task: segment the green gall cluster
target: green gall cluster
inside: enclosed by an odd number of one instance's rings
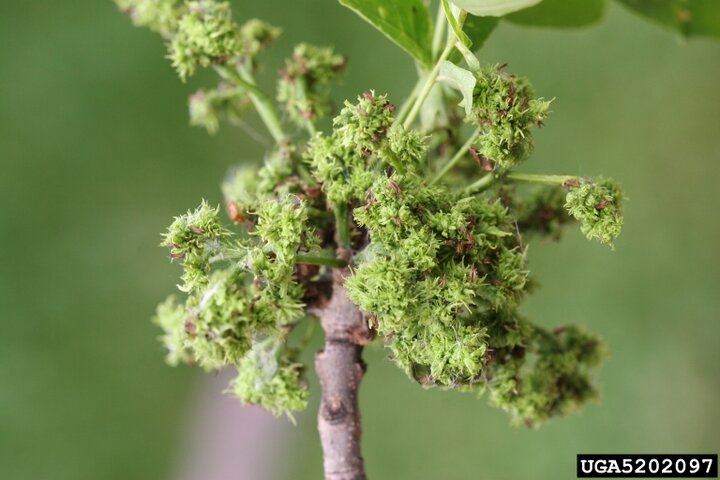
[[[188,211],[185,215],[177,216],[164,235],[161,245],[170,248],[170,259],[180,261],[184,270],[182,278],[184,282],[180,289],[186,292],[191,292],[207,284],[207,276],[209,272],[211,259],[215,256],[221,254],[221,248],[224,241],[231,233],[221,224],[218,218],[218,209],[210,207],[204,200],[195,211]]]
[[[226,118],[234,122],[238,122],[242,113],[248,106],[250,101],[243,89],[234,86],[228,83],[221,83],[216,89],[208,90],[199,90],[190,97],[188,102],[190,122],[194,126],[204,127],[209,133],[213,134],[217,132],[221,118]]]
[[[406,131],[401,127],[391,127],[387,136],[387,143],[377,154],[383,158],[385,163],[399,173],[415,173],[420,174],[422,169],[427,164],[427,137],[414,130]]]
[[[298,280],[296,262],[298,254],[314,248],[318,242],[313,229],[308,223],[308,209],[302,199],[292,195],[285,195],[258,203],[254,224],[243,237],[236,237],[219,222],[217,208],[211,208],[204,201],[197,209],[175,219],[165,235],[163,245],[170,248],[172,258],[180,260],[184,269],[182,290],[188,294],[183,306],[171,298],[158,307],[155,321],[163,330],[162,342],[168,350],[168,363],[191,362],[209,370],[215,370],[228,366],[236,366],[241,370],[232,390],[247,402],[259,402],[277,413],[304,405],[305,395],[300,366],[286,360],[277,369],[260,371],[257,349],[253,350],[258,338],[272,339],[275,344],[282,345],[290,331],[305,316],[304,287]],[[278,347],[273,350],[280,356],[288,354]],[[270,391],[280,395],[273,401],[269,400]],[[254,375],[262,376],[253,380]]]
[[[379,145],[382,144],[394,119],[393,114],[395,107],[387,99],[386,95],[377,96],[374,91],[367,91],[360,96],[356,105],[346,100],[345,106],[334,120],[334,134],[335,138],[343,148],[353,149],[359,155],[367,156],[377,151]]]
[[[151,30],[160,34],[165,38],[169,38],[176,29],[179,15],[177,6],[178,0],[115,0],[115,2],[122,11],[129,15],[135,25],[148,28]]]
[[[201,67],[214,66],[223,81],[215,88],[196,92],[189,100],[190,123],[216,133],[223,118],[239,124],[242,112],[252,103],[275,142],[259,167],[245,165],[231,172],[223,185],[224,202],[233,225],[229,230],[218,217],[218,210],[203,201],[198,208],[176,218],[162,238],[172,260],[182,264],[182,300],[172,296],[158,306],[155,317],[170,364],[193,363],[210,371],[232,366],[239,372],[228,389],[243,402],[260,405],[278,415],[306,407],[308,391],[299,349],[289,347],[290,333],[314,320],[307,312],[322,312],[343,277],[347,295],[391,351],[391,358],[410,378],[424,386],[489,392],[491,403],[510,412],[514,420],[533,425],[570,412],[595,396],[590,373],[601,362],[605,349],[599,339],[576,327],[563,327],[548,333],[519,315],[521,303],[534,284],[527,269],[527,248],[522,235],[559,237],[564,224],[577,219],[584,234],[610,246],[622,227],[622,194],[614,182],[581,180],[574,177],[526,174],[510,171],[528,158],[533,150],[532,130],[547,118],[550,102],[536,96],[530,82],[495,65],[481,66],[465,52],[469,70],[458,66],[445,54],[395,118],[395,107],[386,96],[367,90],[354,103],[346,100],[329,133],[316,133],[318,120],[331,114],[330,84],[345,69],[346,59],[330,48],[300,43],[280,71],[275,95],[287,119],[254,78],[259,54],[277,39],[281,30],[257,19],[235,23],[227,0],[114,0],[135,22],[163,35],[170,59],[183,82]],[[442,81],[462,94],[463,116],[447,102],[446,91],[432,85]],[[529,192],[514,187],[513,181],[553,185]],[[477,128],[470,139],[458,138],[463,119]],[[285,130],[286,120],[310,133],[310,141],[294,141],[305,133]],[[479,169],[485,176],[468,183]],[[471,171],[463,161],[475,158]]]
[[[615,239],[620,233],[623,225],[623,215],[622,211],[623,195],[619,187],[614,181],[607,179],[601,179],[597,181],[586,180],[568,184],[569,191],[566,198],[565,207],[570,215],[580,222],[582,233],[589,239],[596,239],[602,243],[612,246]]]
[[[192,361],[209,370],[235,364],[240,372],[230,389],[243,401],[262,405],[277,414],[304,407],[307,394],[302,368],[286,345],[288,334],[306,314],[305,308],[318,288],[319,269],[299,269],[298,258],[332,245],[338,228],[348,228],[356,252],[345,284],[349,298],[370,317],[370,322],[392,352],[391,358],[415,381],[427,387],[490,391],[490,402],[512,413],[513,417],[536,425],[552,416],[567,413],[594,395],[589,370],[599,362],[600,341],[572,327],[549,335],[522,318],[517,311],[531,285],[519,229],[553,235],[570,217],[564,209],[564,192],[561,188],[542,189],[523,199],[504,186],[496,190],[496,197],[481,195],[464,196],[443,186],[428,186],[423,175],[428,167],[426,137],[394,125],[393,109],[386,97],[368,91],[334,118],[332,134],[315,134],[304,153],[309,172],[300,165],[296,148],[284,143],[271,151],[260,169],[245,167],[233,172],[223,187],[231,219],[246,227],[245,234],[234,238],[217,220],[217,210],[204,205],[173,222],[164,242],[173,257],[183,260],[187,300],[183,306],[169,301],[159,307],[156,322],[163,327],[169,362]],[[346,226],[334,222],[326,207],[351,209],[353,221]]]
[[[334,205],[338,205],[350,202],[354,199],[361,198],[372,183],[374,174],[367,168],[366,160],[353,149],[341,146],[334,136],[328,136],[318,133],[309,143],[306,157],[311,167],[313,175],[322,186],[323,191],[329,203]]]
[[[275,340],[271,338],[258,342],[254,342],[252,348],[239,363],[237,377],[231,382],[230,391],[244,403],[258,405],[262,407],[276,415],[306,409],[309,392],[303,376],[304,366],[294,361],[283,346]]]
[[[278,198],[291,196],[303,201],[310,220],[321,223],[328,214],[325,210],[325,199],[317,183],[298,167],[299,159],[296,150],[291,144],[281,145],[268,153],[261,168],[244,165],[232,170],[223,184],[222,188],[230,217],[235,223],[256,223],[258,212],[263,204]]]
[[[537,425],[555,416],[568,415],[598,394],[589,379],[591,370],[599,365],[606,355],[605,346],[598,338],[577,327],[570,326],[557,328],[551,333],[536,327],[534,337],[523,348],[497,349],[490,369],[488,385],[491,403],[509,412],[515,422],[524,422],[527,426]]]
[[[184,324],[184,346],[190,350],[196,363],[207,370],[217,370],[227,365],[236,365],[247,351],[254,331],[258,329],[269,329],[273,325],[261,315],[257,315],[247,294],[252,287],[247,285],[248,278],[237,270],[218,270],[210,275],[206,287],[190,297],[186,303],[187,317]]]
[[[178,28],[168,45],[169,51],[168,56],[182,80],[194,74],[198,66],[207,67],[214,63],[223,62],[230,58],[241,54],[243,45],[238,26],[233,19],[229,3],[209,0],[186,1],[184,11],[178,22]]]
[[[192,351],[185,341],[185,322],[187,317],[184,305],[178,304],[174,295],[170,295],[166,300],[157,306],[156,313],[152,321],[161,328],[163,334],[160,338],[161,343],[166,350],[166,360],[168,364],[175,366],[181,363],[190,363],[192,360]]]
[[[250,62],[250,67],[254,66],[256,56],[282,34],[280,29],[258,19],[251,19],[240,26],[233,20],[230,3],[213,0],[187,0],[180,5],[178,0],[114,0],[120,9],[128,14],[136,25],[146,27],[161,34],[167,41],[169,59],[183,81],[196,72],[198,66],[207,67],[213,64],[224,64],[234,59],[243,59]]]
[[[473,92],[473,106],[467,121],[477,125],[480,131],[477,143],[478,152],[504,169],[509,169],[526,160],[533,151],[532,127],[541,124],[547,115],[550,102],[542,99],[536,99],[534,90],[528,80],[505,71],[503,66],[489,65],[484,67],[476,73],[477,82]]]
[[[334,52],[333,48],[316,46],[305,43],[296,46],[292,55],[285,63],[285,68],[280,71],[277,88],[277,100],[284,105],[291,120],[299,125],[329,115],[332,107],[332,101],[327,87],[344,69],[346,65],[346,58]]]
[[[308,211],[300,197],[288,196],[282,201],[264,201],[257,212],[258,222],[256,228],[251,234],[260,237],[264,243],[265,247],[273,251],[278,261],[290,263],[300,246],[307,251],[317,246],[313,229],[308,224]]]
[[[427,149],[424,136],[415,131],[407,132],[401,127],[392,127],[394,107],[389,102],[386,96],[377,96],[372,92],[365,92],[354,105],[347,101],[341,112],[333,121],[335,128],[330,136],[317,134],[310,142],[305,156],[311,167],[312,173],[322,187],[330,204],[357,204],[364,201],[372,185],[387,168],[401,173],[411,173],[420,171],[421,166],[425,164]]]
[[[357,104],[348,103],[334,122],[335,129],[330,136],[318,135],[312,141],[307,155],[312,172],[331,201],[354,206],[353,218],[360,233],[370,241],[356,257],[351,274],[345,284],[349,298],[371,317],[371,322],[392,353],[391,357],[411,378],[424,386],[461,389],[489,389],[494,403],[535,424],[553,415],[567,413],[571,406],[591,397],[569,387],[563,391],[553,386],[569,379],[592,390],[589,374],[582,359],[566,354],[561,373],[557,356],[542,356],[542,362],[533,359],[540,354],[536,327],[520,317],[517,309],[531,285],[517,225],[518,218],[531,221],[541,204],[563,212],[564,191],[548,191],[510,211],[500,194],[496,201],[484,196],[463,197],[441,186],[428,186],[421,175],[426,165],[427,149],[423,135],[396,127],[385,97],[370,93],[360,97]],[[541,379],[549,390],[544,401],[538,397]],[[506,390],[516,396],[505,398],[499,393]]]
[[[362,309],[376,316],[378,332],[385,337],[396,361],[416,380],[424,384],[451,387],[472,385],[480,380],[487,348],[487,326],[483,316],[490,311],[515,308],[522,297],[527,281],[523,250],[518,246],[512,219],[500,202],[491,202],[483,197],[460,198],[444,189],[424,186],[418,177],[394,174],[380,179],[371,187],[367,203],[355,209],[354,216],[359,225],[366,228],[372,240],[372,248],[357,266],[346,284],[350,298]]]
[[[258,19],[251,19],[240,25],[239,34],[241,41],[241,55],[254,61],[257,56],[277,39],[281,35],[282,30]]]

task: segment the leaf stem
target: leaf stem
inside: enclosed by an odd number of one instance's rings
[[[304,351],[307,347],[312,339],[316,329],[318,322],[316,317],[310,315],[307,315],[307,326],[305,330],[304,334],[299,346],[299,351]]]
[[[438,10],[436,18],[434,31],[432,43],[432,57],[433,59],[437,58],[440,53],[442,43],[442,39],[445,32],[445,28],[447,24],[444,9],[442,2],[440,2],[438,6]]]
[[[455,34],[452,30],[458,29],[462,33],[462,28],[467,12],[461,11],[457,20],[445,10],[447,6],[441,2],[441,8],[445,15],[452,28],[448,33],[445,47],[438,57],[434,66],[428,75],[423,86],[418,95],[407,117],[403,122],[403,126],[406,130],[409,129],[419,113],[424,102],[430,93],[438,77],[441,64],[449,58],[458,41]]]
[[[488,188],[494,183],[497,178],[493,173],[488,173],[475,182],[469,185],[463,189],[463,192],[470,193],[480,193]]]
[[[438,77],[441,63],[449,57],[453,50],[455,42],[454,36],[450,36],[444,50],[442,52],[433,68],[429,73],[422,88],[419,93],[406,119],[404,120],[403,125],[404,129],[409,129],[419,113],[422,106],[425,100],[428,96]]]
[[[511,172],[506,175],[506,178],[512,181],[518,182],[537,183],[561,185],[567,181],[578,180],[580,179],[576,176],[560,175],[552,175],[532,174]]]
[[[509,181],[541,184],[562,185],[570,181],[577,181],[581,179],[577,176],[563,175],[548,175],[510,172],[503,174],[495,174],[491,173],[486,175],[463,189],[464,192],[471,192],[478,193],[486,189],[499,179],[505,179]]]
[[[234,69],[223,66],[215,66],[216,70],[222,78],[229,80],[237,84],[246,90],[260,117],[266,126],[276,143],[283,141],[286,137],[284,133],[275,107],[270,98],[261,90],[257,86],[250,72],[241,65],[237,64]]]
[[[468,140],[461,147],[451,159],[443,168],[429,183],[429,185],[434,185],[463,158],[469,149],[477,139],[477,138],[480,133],[480,129],[478,127],[472,134]]]
[[[419,73],[419,77],[409,96],[404,102],[394,120],[393,126],[401,125],[404,120],[408,114],[420,90],[424,85],[422,73]]]
[[[307,100],[307,83],[304,77],[301,77],[296,80],[296,85],[300,93],[303,100]],[[311,118],[304,118],[303,124],[305,128],[311,137],[315,136],[317,132],[316,126]]]
[[[348,214],[349,214],[347,205],[343,204],[336,204],[334,210],[335,215],[336,231],[339,248],[349,249],[351,245],[350,231],[348,219]]]

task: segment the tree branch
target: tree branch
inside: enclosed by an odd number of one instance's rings
[[[370,342],[374,336],[365,318],[358,308],[347,296],[343,283],[344,276],[350,273],[347,269],[334,270],[333,294],[331,300],[321,312],[321,324],[325,332],[325,343],[323,349],[316,354],[316,370],[321,383],[322,395],[318,418],[318,425],[324,456],[325,480],[364,480],[366,477],[361,449],[361,427],[358,403],[358,388],[366,369],[361,357],[363,346]]]

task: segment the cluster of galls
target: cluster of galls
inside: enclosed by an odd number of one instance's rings
[[[256,19],[252,19],[240,26],[233,20],[230,3],[210,0],[117,0],[117,4],[129,15],[137,25],[146,27],[161,34],[165,38],[168,48],[168,57],[183,80],[194,74],[198,66],[206,67],[215,64],[221,64],[241,58],[252,61],[259,52],[278,37],[280,30]]]
[[[474,72],[464,72],[472,81],[472,99],[467,91],[463,93],[466,110],[465,122],[474,125],[479,133],[469,150],[480,170],[500,179],[530,156],[534,148],[532,132],[533,127],[542,126],[551,102],[535,96],[535,92],[529,81],[506,71],[506,65],[487,65]],[[598,180],[564,177],[568,179],[558,185],[537,189],[525,198],[517,195],[500,183],[498,196],[503,199],[504,205],[513,209],[513,215],[522,231],[559,237],[562,225],[574,219],[580,222],[582,231],[588,239],[595,239],[612,247],[614,239],[619,235],[623,222],[622,205],[624,196],[616,183],[607,179]]]
[[[530,83],[493,64],[472,73],[466,92],[466,118],[479,132],[470,151],[495,188],[484,194],[462,194],[445,184],[428,185],[430,166],[426,136],[403,128],[395,119],[395,107],[383,96],[367,91],[355,103],[347,102],[333,122],[332,134],[315,134],[305,147],[282,142],[268,156],[260,169],[245,167],[234,171],[223,187],[228,213],[240,231],[233,233],[221,224],[217,211],[206,204],[175,219],[162,242],[184,269],[180,289],[188,295],[180,304],[172,297],[158,307],[157,317],[170,363],[191,362],[212,370],[234,365],[240,371],[230,389],[245,402],[259,404],[276,413],[288,413],[306,406],[307,391],[298,347],[290,346],[289,336],[314,307],[321,307],[330,291],[330,267],[340,260],[326,256],[338,246],[350,251],[350,275],[345,282],[349,297],[363,311],[391,351],[393,360],[414,380],[427,387],[488,391],[492,403],[511,412],[514,418],[532,424],[569,412],[595,394],[589,372],[604,356],[600,340],[576,327],[563,327],[549,332],[524,320],[517,309],[532,285],[526,266],[527,249],[521,236],[536,233],[558,237],[562,225],[576,218],[586,236],[611,244],[622,226],[621,193],[612,182],[569,178],[564,184],[524,197],[508,185],[509,172],[532,152],[531,128],[543,123],[550,103],[535,97]],[[240,25],[234,23],[227,3],[208,0],[116,0],[136,22],[164,35],[173,64],[183,80],[200,66],[216,65],[225,80],[214,90],[197,92],[190,100],[191,122],[215,132],[222,117],[237,119],[250,99],[259,100],[250,76],[260,51],[279,35],[279,30],[255,19]],[[293,122],[313,133],[313,121],[330,113],[329,82],[344,69],[345,59],[329,49],[300,44],[281,72],[276,94]]]
[[[475,72],[476,83],[473,92],[471,112],[466,121],[474,124],[481,130],[477,142],[479,155],[493,162],[503,169],[510,169],[528,158],[534,149],[530,129],[534,126],[541,126],[548,112],[550,101],[535,97],[534,89],[527,79],[505,71],[505,65],[488,65]]]
[[[613,241],[621,232],[624,217],[622,212],[623,194],[619,187],[614,181],[607,179],[600,179],[596,181],[585,179],[572,182],[565,182],[564,186],[569,190],[564,205],[569,214],[581,223],[581,232],[589,239],[596,239],[602,243],[613,246]]]
[[[579,222],[581,231],[589,240],[596,240],[613,248],[613,243],[621,231],[624,220],[622,209],[624,195],[616,183],[608,179],[595,180],[572,177],[558,185],[537,187],[527,194],[520,194],[506,186],[499,187],[498,194],[504,204],[512,210],[517,222],[519,231],[530,234],[537,234],[558,240],[563,232],[563,227],[574,220]]]
[[[176,218],[165,235],[163,245],[169,248],[171,259],[180,262],[184,269],[182,290],[188,294],[185,302],[179,305],[172,296],[158,307],[156,321],[165,332],[162,339],[168,351],[168,361],[173,364],[180,362],[195,363],[208,370],[216,370],[226,366],[238,366],[239,373],[230,388],[244,402],[259,404],[271,411],[280,413],[303,408],[307,397],[302,365],[297,362],[297,352],[287,345],[287,337],[294,326],[305,317],[304,289],[296,265],[296,257],[302,252],[315,248],[317,240],[309,220],[311,216],[307,203],[290,193],[262,203],[253,214],[253,226],[246,236],[235,236],[220,223],[217,210],[203,202],[198,209]]]
[[[204,127],[211,133],[215,133],[222,118],[237,122],[249,101],[246,73],[256,70],[258,55],[275,41],[281,33],[280,29],[258,19],[251,19],[242,24],[234,22],[229,3],[210,0],[115,0],[121,9],[129,15],[137,25],[147,27],[163,35],[168,49],[168,56],[182,81],[194,74],[199,67],[215,66],[220,68],[225,78],[215,89],[201,89],[189,98],[190,124]],[[278,77],[277,98],[286,109],[289,119],[297,125],[304,126],[308,120],[315,120],[329,115],[332,105],[327,85],[344,70],[346,59],[327,47],[319,47],[303,43],[297,46]]]
[[[207,204],[177,219],[167,232],[165,244],[171,248],[171,256],[185,264],[184,289],[190,294],[184,307],[165,302],[157,312],[171,361],[192,360],[210,369],[233,364],[241,370],[232,390],[246,402],[259,403],[276,412],[286,412],[304,406],[305,390],[296,351],[286,345],[287,334],[303,316],[303,310],[315,302],[327,279],[324,270],[302,268],[302,253],[333,246],[333,233],[339,226],[328,211],[343,206],[351,212],[349,233],[355,254],[351,261],[352,275],[345,281],[349,297],[363,310],[392,353],[393,360],[421,385],[489,392],[492,403],[511,412],[514,418],[532,424],[570,411],[594,395],[589,370],[602,359],[602,342],[575,326],[548,332],[526,321],[517,310],[531,284],[526,267],[526,253],[517,227],[546,234],[549,225],[535,222],[539,203],[512,201],[514,192],[500,188],[496,194],[463,196],[443,186],[428,186],[423,176],[428,166],[425,137],[394,125],[394,108],[385,97],[368,91],[354,104],[348,102],[335,120],[332,135],[317,134],[303,153],[286,144],[273,152],[260,170],[248,168],[234,172],[223,188],[231,218],[247,230],[243,240],[233,240]],[[571,186],[572,204],[612,207],[580,184]],[[558,200],[542,204],[560,208]],[[298,161],[301,154],[310,171]]]
[[[530,286],[525,263],[526,252],[521,243],[514,214],[500,200],[481,196],[464,197],[441,186],[428,187],[423,176],[426,166],[425,140],[418,134],[393,125],[393,109],[386,98],[367,91],[355,104],[348,104],[335,121],[332,136],[317,135],[307,153],[313,172],[331,202],[343,202],[352,206],[357,236],[366,240],[355,259],[353,273],[346,282],[349,297],[371,317],[371,321],[392,352],[392,357],[413,379],[426,386],[467,389],[488,389],[495,404],[512,412],[515,418],[537,423],[557,414],[564,414],[594,395],[587,371],[601,356],[601,342],[575,327],[549,334],[525,321],[518,313],[518,306]]]
[[[346,63],[345,57],[334,52],[332,48],[326,47],[319,47],[304,43],[296,46],[292,56],[286,60],[286,67],[279,72],[279,79],[277,89],[277,100],[286,106],[287,112],[293,122],[299,125],[322,118],[326,117],[331,113],[332,103],[328,88],[329,83],[340,73],[344,70]]]

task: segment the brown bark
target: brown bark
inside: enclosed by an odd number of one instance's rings
[[[322,326],[325,332],[325,343],[323,349],[316,354],[316,370],[320,380],[322,395],[318,418],[318,425],[323,451],[325,480],[365,480],[366,476],[361,451],[361,427],[358,403],[358,388],[366,367],[361,357],[363,346],[369,342],[373,336],[362,313],[348,298],[343,285],[343,277],[348,271],[335,270],[334,274],[333,291],[331,299],[323,309],[320,316]]]

